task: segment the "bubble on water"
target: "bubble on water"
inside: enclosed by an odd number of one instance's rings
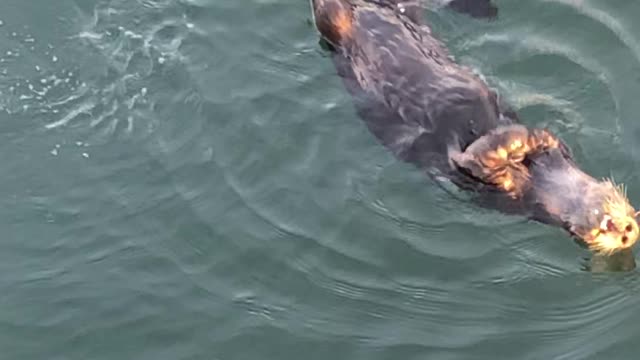
[[[203,160],[208,161],[212,160],[213,158],[213,148],[210,147],[204,151],[203,154]]]
[[[158,59],[158,63],[160,64],[164,64],[166,60],[164,57],[159,57]]]
[[[58,154],[58,148],[55,148],[50,151],[50,152],[53,156],[57,156]]]
[[[57,62],[58,60],[57,56],[54,55],[52,58],[53,63],[54,62]]]
[[[4,24],[4,23],[1,19],[0,21],[0,26],[3,26]]]
[[[89,154],[85,152],[86,153],[82,153],[82,156],[85,158],[89,158]]]
[[[36,65],[35,68],[37,72],[40,72],[41,70],[40,66]]]

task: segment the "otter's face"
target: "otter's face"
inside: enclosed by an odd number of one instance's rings
[[[587,226],[583,227],[579,234],[574,227],[573,231],[584,240],[589,247],[596,252],[611,253],[624,249],[632,247],[636,242],[639,236],[640,230],[636,218],[636,213],[629,203],[624,193],[624,188],[616,187],[609,181],[600,184],[604,193],[602,201],[600,205],[592,210],[591,216],[588,216]]]

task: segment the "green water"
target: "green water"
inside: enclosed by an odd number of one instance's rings
[[[401,164],[366,131],[311,25],[307,0],[1,0],[0,13],[0,360],[249,359],[369,359],[635,359],[640,348],[640,281],[636,272],[595,273],[582,270],[589,255],[559,230],[479,209],[444,192],[409,165]],[[579,164],[596,177],[611,176],[627,185],[631,200],[640,205],[640,149],[638,145],[640,102],[640,2],[628,0],[500,0],[500,18],[493,22],[477,21],[442,10],[424,12],[459,61],[477,70],[514,105],[528,125],[549,126],[572,147]]]

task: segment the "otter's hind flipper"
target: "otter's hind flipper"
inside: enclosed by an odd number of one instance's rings
[[[453,0],[446,5],[452,9],[459,12],[467,14],[475,18],[487,18],[491,19],[497,17],[498,12],[498,8],[493,4],[491,0]]]
[[[353,30],[353,14],[352,5],[349,0],[311,0],[314,21],[316,27],[324,39],[334,47],[339,47],[344,41],[350,37]]]

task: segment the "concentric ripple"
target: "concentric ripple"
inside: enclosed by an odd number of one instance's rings
[[[229,0],[121,0],[63,1],[45,8],[12,0],[0,10],[0,153],[11,154],[4,165],[0,218],[5,219],[6,236],[0,246],[0,347],[9,359],[163,359],[600,359],[635,354],[640,284],[634,273],[597,273],[604,267],[558,230],[474,207],[460,193],[445,191],[415,169],[396,160],[378,143],[355,114],[352,103],[310,24],[309,4],[295,0],[241,2]],[[528,125],[552,127],[572,148],[580,165],[596,177],[612,176],[627,185],[631,199],[640,199],[636,124],[640,41],[636,20],[640,7],[623,1],[499,1],[500,18],[492,22],[475,21],[437,6],[426,13],[435,33],[440,34],[458,60],[483,75],[518,112]],[[18,20],[34,24],[25,29]]]

